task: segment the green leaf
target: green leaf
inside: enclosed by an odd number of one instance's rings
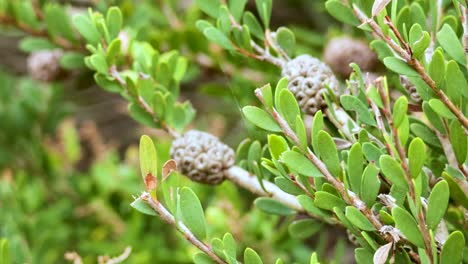
[[[252,34],[259,39],[262,40],[264,39],[264,32],[260,24],[253,14],[250,12],[248,11],[244,13],[243,19],[243,23],[245,23],[249,29]]]
[[[421,171],[426,159],[426,150],[425,145],[422,139],[417,137],[411,141],[411,142],[409,146],[408,152],[409,172],[412,178],[417,178]]]
[[[419,76],[419,74],[405,62],[402,60],[395,57],[388,57],[383,60],[386,67],[396,73],[409,76]]]
[[[276,32],[276,40],[279,46],[285,51],[288,56],[293,56],[296,43],[296,41],[294,33],[289,29],[285,27],[280,27]]]
[[[292,209],[283,204],[278,201],[271,198],[265,197],[260,197],[255,200],[254,203],[258,208],[267,213],[277,215],[284,215],[284,216],[288,215],[292,215],[296,213],[295,210]]]
[[[414,123],[410,125],[411,132],[412,132],[418,137],[419,137],[424,140],[425,143],[435,147],[441,148],[441,145],[439,140],[432,130],[426,126],[420,123]]]
[[[19,47],[21,51],[30,53],[31,52],[43,50],[50,50],[55,49],[58,47],[56,45],[52,43],[48,40],[44,38],[34,37],[27,37],[22,39],[19,45]]]
[[[119,8],[117,7],[112,7],[108,9],[106,16],[106,23],[109,33],[111,39],[118,37],[120,31],[122,26],[123,21],[122,14]]]
[[[104,55],[100,54],[93,54],[89,59],[90,63],[94,70],[95,70],[99,73],[106,75],[108,72],[109,68],[105,58]]]
[[[342,95],[340,98],[341,103],[344,108],[349,111],[354,111],[358,113],[358,120],[364,123],[373,126],[377,125],[376,124],[376,122],[373,116],[366,105],[360,100],[356,97],[351,95]]]
[[[300,116],[300,110],[297,101],[292,93],[287,89],[282,89],[279,95],[279,101],[278,99],[279,104],[276,105],[278,109],[290,126],[290,127],[295,128],[296,118],[299,114]]]
[[[232,15],[236,21],[240,21],[244,11],[246,3],[249,1],[247,0],[229,0],[229,9]]]
[[[450,99],[457,105],[459,105],[460,97],[462,94],[466,98],[468,98],[468,84],[466,79],[464,75],[456,62],[452,60],[452,61],[448,62],[446,70],[445,78],[446,92]]]
[[[437,49],[434,53],[432,57],[431,61],[429,65],[429,74],[431,77],[435,82],[438,87],[441,87],[445,74],[445,62],[444,55],[441,49]]]
[[[155,211],[144,201],[139,198],[138,198],[130,204],[131,207],[144,214],[155,216],[157,215]]]
[[[270,19],[272,10],[272,0],[255,0],[256,7],[259,15],[263,23],[264,27],[265,28],[269,28]]]
[[[394,159],[391,156],[387,155],[382,155],[379,160],[380,166],[382,171],[387,178],[394,184],[398,186],[402,187],[406,189],[408,188],[408,184],[406,181],[405,175],[403,170],[400,164]]]
[[[407,113],[408,105],[408,101],[406,97],[407,96],[402,96],[398,99],[397,99],[394,105],[393,110],[393,119],[394,125],[397,129],[400,126],[405,117]]]
[[[244,252],[244,263],[247,264],[263,264],[263,263],[260,257],[254,250],[250,248],[246,248],[246,249]]]
[[[322,173],[316,168],[314,164],[310,161],[302,154],[295,151],[290,150],[283,153],[282,154],[280,158],[291,170],[301,174],[305,176],[312,177],[323,177]]]
[[[103,74],[97,73],[94,74],[94,79],[95,81],[100,87],[109,92],[116,93],[122,91],[123,87],[116,81]],[[145,112],[138,106],[132,104],[129,106],[129,110],[132,117],[137,115],[141,115],[134,119],[136,120],[145,124],[147,124],[145,122],[149,121],[149,125],[153,127],[153,122],[151,116]],[[144,120],[138,119],[139,118],[144,118]]]
[[[86,40],[89,44],[94,45],[99,44],[101,39],[100,34],[96,27],[89,17],[83,14],[78,14],[73,17],[73,23],[75,27],[78,31]]]
[[[440,264],[455,264],[462,263],[465,244],[465,239],[462,232],[458,231],[453,231],[449,236],[445,242],[440,257]]]
[[[314,202],[315,206],[327,210],[333,210],[334,207],[336,207],[343,211],[345,210],[347,204],[344,200],[334,195],[324,191],[317,191],[316,194]]]
[[[235,49],[229,38],[222,32],[216,28],[214,27],[209,27],[203,30],[203,34],[212,42],[217,44],[222,47],[228,50],[235,50]]]
[[[453,30],[448,24],[444,24],[441,30],[437,34],[437,40],[447,53],[448,54],[459,63],[466,66],[466,59],[464,49],[461,43],[456,34]]]
[[[311,136],[312,146],[315,153],[318,153],[319,151],[319,146],[318,139],[319,131],[321,131],[323,129],[324,123],[323,115],[320,109],[314,116],[313,119],[312,127],[311,132]]]
[[[195,0],[195,2],[198,8],[199,8],[208,15],[214,18],[217,18],[219,13],[219,8],[221,4],[221,1],[219,0]]]
[[[352,206],[347,206],[345,212],[346,217],[348,218],[351,223],[360,229],[366,231],[375,231],[376,229],[366,217],[356,208]]]
[[[422,55],[424,54],[424,52],[428,47],[430,43],[430,36],[428,32],[422,30],[421,26],[419,24],[415,24],[411,27],[409,36],[410,42],[410,46],[413,52],[413,55],[418,58]]]
[[[64,8],[59,5],[55,4],[46,4],[43,10],[44,12],[44,21],[45,19],[47,29],[51,35],[55,37],[62,36],[68,40],[73,41],[76,39],[75,34],[70,22],[67,12]]]
[[[299,146],[303,149],[307,149],[308,147],[307,129],[306,128],[304,122],[299,114],[298,116],[297,114],[295,125],[295,131],[300,144]]]
[[[439,181],[434,187],[429,197],[427,210],[426,217],[426,223],[429,229],[436,230],[436,229],[444,215],[448,206],[450,193],[448,183],[445,181]]]
[[[179,192],[180,198],[180,208],[181,220],[194,235],[200,240],[205,239],[206,235],[206,226],[204,214],[203,209],[199,200],[195,193],[191,189],[187,187],[183,187]]]
[[[273,98],[272,89],[270,84],[267,84],[260,88],[261,94],[262,92],[263,99],[265,103],[266,108],[271,110],[273,106]]]
[[[279,159],[280,155],[284,152],[289,149],[289,147],[287,141],[281,136],[280,136],[272,134],[268,135],[268,144],[272,158],[277,159]]]
[[[431,99],[429,102],[429,104],[434,111],[438,114],[448,119],[454,119],[456,118],[454,114],[445,106],[443,102],[437,99]]]
[[[468,144],[468,138],[463,128],[459,122],[458,120],[453,120],[450,125],[450,141],[456,158],[459,165],[462,165],[466,160],[468,152],[467,148]]]
[[[431,124],[440,132],[444,134],[446,134],[446,129],[441,117],[438,114],[434,112],[428,103],[429,102],[423,102],[422,106],[423,110],[424,113]]]
[[[147,175],[150,174],[155,177],[157,177],[157,154],[153,142],[149,136],[143,135],[140,139],[139,153],[141,172],[144,181]]]
[[[237,264],[236,255],[237,257],[237,247],[236,242],[234,238],[231,233],[226,233],[223,237],[224,253],[226,256],[229,263],[230,264]]]
[[[317,220],[311,219],[303,219],[295,221],[289,225],[288,229],[291,236],[298,239],[305,239],[312,236],[313,235],[322,229],[323,225],[319,222]]]
[[[3,263],[8,264],[12,263],[12,261],[10,253],[10,248],[9,243],[7,239],[0,239],[0,262]]]
[[[358,26],[360,23],[349,6],[345,5],[342,1],[338,0],[331,0],[326,2],[325,6],[328,12],[336,19],[347,24],[349,24],[353,26]]]
[[[243,113],[248,120],[253,124],[263,129],[274,132],[280,132],[282,131],[278,124],[273,119],[267,112],[260,108],[253,106],[247,106],[242,109]]]
[[[450,189],[450,196],[456,203],[461,205],[467,209],[468,209],[468,197],[460,186],[455,180],[452,176],[445,172],[442,172],[442,177],[446,180],[449,185]]]
[[[323,211],[316,207],[312,198],[306,195],[299,195],[297,198],[301,206],[309,213],[313,215],[316,215],[326,219],[328,219],[330,216]]]
[[[282,190],[290,194],[295,195],[299,195],[304,193],[304,191],[292,182],[292,180],[287,179],[283,177],[276,177],[275,180],[274,179],[276,185]]]
[[[394,218],[397,227],[410,242],[414,244],[418,247],[425,248],[424,240],[415,220],[407,211],[399,207],[394,207],[392,210],[392,215]]]
[[[338,156],[338,152],[334,141],[330,135],[323,130],[319,132],[318,138],[319,150],[320,156],[329,171],[334,177],[338,178],[341,174],[342,169],[340,165],[340,161]]]
[[[373,253],[370,251],[366,249],[362,248],[356,248],[355,251],[355,259],[358,264],[373,264]]]
[[[381,183],[378,176],[379,171],[373,163],[369,163],[365,169],[363,173],[362,178],[360,190],[360,195],[362,199],[368,207],[371,207],[375,201],[377,196],[379,193]]]
[[[60,59],[60,66],[65,69],[70,69],[68,70],[83,68],[85,67],[84,60],[85,56],[81,53],[77,52],[66,52]]]
[[[215,262],[207,255],[205,253],[199,252],[194,255],[193,260],[195,264],[215,264]]]
[[[347,165],[347,169],[350,186],[352,191],[359,194],[361,189],[361,180],[363,172],[364,158],[362,148],[360,143],[355,143],[351,148],[348,155]]]
[[[368,161],[375,162],[378,167],[379,165],[379,159],[383,153],[381,149],[378,148],[375,144],[368,142],[364,142],[362,146],[364,155]]]

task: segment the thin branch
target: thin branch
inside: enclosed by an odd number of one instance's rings
[[[237,166],[234,166],[224,171],[224,174],[228,180],[260,196],[265,196],[270,197],[293,209],[298,212],[305,212],[303,207],[299,203],[296,197],[283,191],[274,184],[268,181],[263,180],[263,184],[266,190],[263,189],[258,181],[256,176],[252,175],[247,171]]]
[[[371,27],[373,31],[379,38],[383,40],[399,55],[404,59],[409,66],[416,70],[422,79],[433,91],[436,95],[444,104],[456,117],[467,131],[468,129],[468,118],[464,116],[462,112],[448,97],[442,90],[438,88],[435,82],[429,75],[426,71],[424,67],[417,59],[413,57],[411,53],[401,47],[396,43],[389,37],[385,35],[379,26],[374,20],[370,19],[355,5],[353,5],[353,9],[356,16],[362,23],[367,24]],[[391,25],[392,23],[388,19],[387,24]],[[403,41],[402,45],[407,45],[407,43]],[[395,28],[393,27],[394,32],[398,33]]]
[[[218,264],[228,264],[213,252],[214,251],[207,245],[203,242],[198,239],[181,221],[176,222],[174,217],[162,204],[157,201],[153,200],[150,194],[146,192],[144,192],[140,195],[140,199],[144,201],[165,221],[176,228],[188,241],[202,251]]]
[[[153,110],[150,106],[141,96],[138,96],[134,99],[136,99],[139,105],[144,111],[152,116],[155,122],[160,124],[163,130],[167,132],[169,134],[174,138],[176,138],[180,137],[180,134],[167,125],[167,123],[161,121],[156,118]],[[109,74],[123,87],[128,90],[128,86],[126,82],[120,75],[115,65],[114,65],[109,68]]]
[[[398,129],[393,122],[393,118],[391,114],[391,110],[387,100],[388,94],[386,94],[380,82],[377,86],[382,100],[384,102],[384,106],[383,113],[387,121],[392,133],[391,134],[393,138],[393,142],[406,178],[406,182],[408,183],[410,197],[415,204],[419,203],[416,193],[416,189],[412,178],[409,171],[409,167],[408,162],[406,156],[406,151],[404,147],[401,143],[399,134]],[[418,221],[419,228],[423,236],[425,244],[425,249],[431,264],[433,261],[433,254],[432,250],[430,234],[425,222],[425,217],[421,208],[418,213],[417,221]]]
[[[307,147],[306,149],[301,149],[306,156],[324,176],[327,181],[332,184],[341,195],[347,204],[353,206],[362,212],[371,223],[379,231],[383,226],[379,219],[354,192],[346,189],[343,183],[332,175],[328,170],[325,164]],[[265,108],[280,126],[284,134],[292,140],[297,146],[301,146],[300,142],[295,132],[291,129],[286,121],[278,113],[275,108]],[[260,89],[256,89],[255,93],[264,106],[266,104]],[[395,242],[392,236],[383,234],[383,238],[388,242]],[[409,253],[412,259],[417,260],[419,258],[415,252],[410,251]],[[400,237],[400,240],[407,241],[404,237]]]
[[[79,44],[75,44],[64,38],[56,36],[54,37],[50,36],[47,30],[36,29],[32,28],[26,24],[15,20],[14,18],[6,15],[0,15],[0,24],[8,25],[13,26],[30,35],[35,36],[47,38],[53,43],[65,50],[84,52],[87,51],[84,45]]]

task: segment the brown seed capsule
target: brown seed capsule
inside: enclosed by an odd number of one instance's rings
[[[180,171],[194,181],[213,185],[221,183],[224,179],[223,171],[234,165],[235,157],[234,151],[226,145],[218,140],[215,136],[201,131],[192,130],[187,132],[182,136],[174,141],[171,147],[171,155],[178,165]]]
[[[362,71],[373,71],[378,64],[378,57],[368,46],[366,42],[348,37],[339,37],[331,40],[327,45],[324,52],[324,60],[332,69],[335,73],[344,78],[348,78],[352,71],[353,71],[349,64],[354,62],[359,66]]]
[[[28,71],[32,78],[36,80],[43,81],[51,81],[56,80],[59,76],[61,72],[60,63],[59,64],[60,59],[63,54],[62,50],[45,50],[32,53],[27,59],[27,63]]]
[[[314,115],[319,110],[327,106],[322,94],[326,92],[326,84],[336,93],[339,93],[339,83],[331,70],[327,65],[316,58],[306,55],[301,55],[286,63],[282,71],[282,76],[288,78],[288,88],[294,95],[298,102],[300,107],[305,114]]]

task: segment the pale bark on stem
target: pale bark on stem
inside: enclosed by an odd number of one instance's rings
[[[176,222],[174,217],[162,204],[157,201],[153,200],[150,194],[146,192],[144,192],[140,195],[140,199],[146,202],[160,217],[162,219],[169,224],[173,226],[192,244],[209,256],[214,261],[219,264],[227,264],[226,262],[216,255],[210,247],[201,241],[180,221]]]
[[[292,209],[298,212],[305,212],[303,208],[299,203],[296,197],[283,191],[274,184],[268,181],[263,180],[263,185],[266,189],[264,190],[257,179],[256,175],[252,175],[247,171],[237,166],[234,166],[224,171],[224,174],[227,179],[239,186],[250,191],[251,192],[260,196],[270,197],[278,201]]]
[[[442,90],[438,88],[435,82],[429,75],[426,71],[423,65],[416,59],[412,55],[410,49],[409,51],[402,48],[389,37],[385,35],[377,23],[373,20],[369,18],[355,5],[353,5],[353,10],[356,16],[362,23],[367,24],[371,27],[373,31],[378,37],[384,41],[411,67],[419,74],[421,78],[431,89],[441,101],[456,117],[460,121],[466,132],[468,129],[468,118],[464,116],[462,112],[448,97]],[[404,42],[401,44],[408,48],[408,43]]]

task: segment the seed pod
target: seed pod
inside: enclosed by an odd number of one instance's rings
[[[402,86],[408,93],[411,99],[418,104],[422,102],[422,99],[418,93],[414,84],[412,83],[411,82],[407,76],[401,75],[400,78],[400,82]]]
[[[339,37],[331,40],[327,45],[324,52],[324,60],[332,69],[335,73],[344,78],[348,78],[352,71],[353,71],[349,64],[354,62],[359,66],[362,71],[374,71],[378,63],[378,57],[368,46],[366,42],[348,37]]]
[[[327,65],[316,58],[306,55],[301,55],[286,63],[282,71],[282,76],[288,78],[288,89],[295,95],[300,107],[305,114],[314,115],[319,110],[327,106],[322,94],[326,92],[326,84],[336,93],[339,94],[339,83],[331,70]]]
[[[223,143],[218,140],[215,136],[201,131],[192,130],[187,132],[182,136],[174,141],[171,147],[171,156],[176,162],[181,172],[189,177],[191,180],[207,184],[215,185],[221,183],[224,179],[223,171],[234,165],[235,155],[233,150]]]
[[[61,73],[60,62],[59,64],[60,59],[63,54],[61,50],[45,50],[31,53],[27,60],[27,65],[28,71],[32,78],[36,80],[49,82],[57,79]]]

